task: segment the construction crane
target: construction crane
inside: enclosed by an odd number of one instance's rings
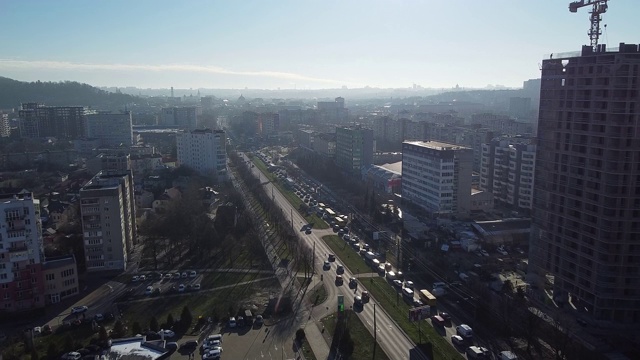
[[[580,8],[588,6],[592,6],[590,18],[591,25],[588,33],[590,40],[590,44],[592,48],[596,51],[599,37],[602,33],[600,26],[600,23],[602,19],[601,15],[605,13],[608,7],[607,2],[609,0],[581,0],[569,3],[569,8],[570,12],[575,13]]]

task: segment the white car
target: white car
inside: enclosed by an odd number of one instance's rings
[[[202,358],[205,360],[210,359],[218,359],[221,357],[222,349],[221,347],[217,347],[207,351],[207,352],[203,354]]]
[[[235,328],[237,324],[236,321],[235,317],[232,317],[230,318],[228,323],[230,328]]]
[[[83,313],[87,311],[88,309],[88,307],[86,306],[76,306],[71,309],[71,313],[74,314]]]
[[[146,275],[140,275],[139,280],[141,281],[145,281],[146,279]]]
[[[140,277],[136,275],[135,274],[132,278],[132,282],[138,282],[140,279]]]
[[[184,284],[180,284],[178,288],[179,293],[180,292],[184,292],[185,290],[185,286]]]
[[[464,339],[459,335],[453,335],[452,334],[451,339],[452,344],[457,345],[463,345],[464,343]]]
[[[190,271],[189,276],[191,278],[195,278],[197,275],[196,271]]]
[[[151,286],[147,286],[147,288],[145,290],[145,295],[151,295],[153,292],[153,287]]]
[[[158,335],[164,335],[165,338],[172,338],[175,336],[175,332],[171,330],[167,329],[163,329],[158,332]]]
[[[201,285],[199,284],[194,284],[192,288],[195,291],[197,291],[201,289]]]

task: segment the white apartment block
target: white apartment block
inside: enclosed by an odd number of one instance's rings
[[[533,198],[534,176],[536,156],[536,146],[527,138],[500,138],[488,143],[482,144],[482,153],[480,175],[480,188],[494,194],[495,200],[524,210],[532,209]]]
[[[434,216],[446,215],[459,216],[465,216],[469,214],[471,203],[472,162],[473,154],[471,149],[457,145],[432,141],[427,142],[419,141],[404,141],[403,145],[402,176],[402,198],[421,207]]]
[[[178,163],[180,166],[184,165],[204,175],[212,176],[219,181],[226,179],[227,173],[226,133],[222,130],[214,130],[207,129],[203,130],[195,130],[191,132],[180,133],[176,136]]]
[[[128,255],[132,249],[136,234],[135,211],[132,177],[130,172],[115,172],[101,171],[80,190],[80,206],[87,271],[91,272],[117,270],[126,270]]]
[[[39,201],[33,198],[32,193],[24,192],[16,194],[0,195],[0,311],[13,312],[41,307],[45,305],[44,280],[42,274],[43,270],[44,256]]]
[[[85,130],[86,137],[100,139],[102,146],[113,148],[122,146],[127,148],[134,144],[134,139],[132,127],[132,118],[130,112],[119,113],[103,112],[91,113],[86,115]]]

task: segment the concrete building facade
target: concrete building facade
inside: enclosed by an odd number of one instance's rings
[[[637,88],[640,81],[640,50],[637,44],[621,44],[618,51],[607,50],[604,45],[596,47],[584,46],[580,55],[568,57],[559,56],[543,61],[540,96],[539,123],[532,233],[529,266],[544,281],[544,275],[553,275],[553,298],[560,304],[571,303],[586,316],[603,323],[640,324],[640,199],[640,93]]]
[[[417,141],[404,141],[403,145],[402,172],[402,198],[421,207],[434,216],[447,215],[459,216],[463,217],[469,215],[471,202],[472,158],[473,154],[470,148],[452,144],[432,141],[427,142]]]
[[[198,109],[194,106],[187,106],[185,107],[172,107],[162,108],[159,125],[170,126],[175,126],[190,131],[197,129],[198,116]]]
[[[81,138],[85,136],[85,128],[84,124],[85,118],[85,109],[80,106],[66,106],[62,107],[56,106],[45,106],[41,104],[33,103],[23,103],[20,111],[19,109],[19,129],[23,138],[37,138],[52,137],[60,139],[67,139],[71,140]]]
[[[126,270],[128,257],[136,240],[135,199],[131,172],[111,171],[101,171],[80,190],[80,206],[87,271],[92,272],[118,270]]]
[[[187,166],[204,175],[209,175],[221,181],[227,178],[226,133],[222,130],[195,130],[191,132],[179,133],[176,138],[177,144],[177,152],[179,165]]]
[[[510,206],[528,211],[532,209],[536,150],[536,146],[530,138],[506,137],[496,139],[482,145],[482,156],[480,174],[480,189],[490,192],[494,195],[494,199]]]
[[[0,137],[9,137],[11,134],[11,129],[8,114],[0,113]]]
[[[78,275],[76,262],[74,257],[72,255],[53,258],[47,258],[44,265],[43,274],[45,281],[45,300],[47,304],[55,304],[65,299],[78,294],[79,290]]]
[[[16,194],[0,195],[0,313],[24,311],[43,307],[45,303],[45,288],[43,274],[44,255],[39,200],[33,198],[33,194],[25,192]]]
[[[349,127],[336,127],[336,163],[338,167],[345,171],[356,174],[360,174],[363,167],[369,167],[373,162],[374,143],[373,140],[373,130],[356,125]]]
[[[132,118],[130,112],[117,113],[107,112],[98,112],[86,114],[85,133],[88,138],[95,138],[101,140],[101,146],[111,148],[124,147],[128,147],[134,144],[134,139],[132,127]]]

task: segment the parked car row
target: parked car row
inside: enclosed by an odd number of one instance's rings
[[[197,272],[193,270],[189,271],[177,272],[160,273],[156,273],[137,275],[132,276],[131,281],[134,282],[142,282],[150,280],[176,280],[190,278],[197,278]]]

